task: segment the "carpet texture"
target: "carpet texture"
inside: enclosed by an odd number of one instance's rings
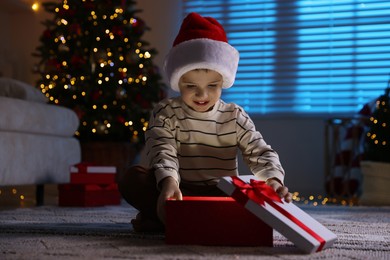
[[[136,214],[136,210],[126,205],[91,208],[69,208],[50,206],[28,208],[6,209],[0,210],[0,259],[290,259],[390,259],[390,207],[375,207],[307,206],[298,204],[301,208],[338,235],[338,239],[332,247],[324,251],[308,255],[302,253],[294,245],[281,235],[274,231],[274,247],[222,247],[187,245],[167,245],[164,241],[164,234],[145,234],[135,233],[132,229],[130,221]]]

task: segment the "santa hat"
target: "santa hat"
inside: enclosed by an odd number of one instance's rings
[[[183,21],[182,25],[170,51],[165,59],[164,68],[168,78],[171,88],[176,91],[179,91],[178,83],[181,76],[187,72],[196,69],[208,69],[216,71],[222,75],[223,79],[223,88],[228,88],[232,86],[234,82],[239,60],[239,54],[237,50],[228,43],[225,31],[220,23],[212,17],[203,17],[196,13],[190,13]]]

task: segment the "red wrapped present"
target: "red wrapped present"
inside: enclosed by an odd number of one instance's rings
[[[183,200],[167,200],[166,205],[166,243],[171,244],[189,244],[221,246],[273,246],[273,230],[269,226],[245,209],[230,197],[184,197]]]
[[[98,166],[83,162],[71,167],[70,170],[71,174],[70,178],[70,182],[74,184],[110,184],[116,182],[116,166]]]
[[[101,184],[62,184],[58,185],[59,195],[59,206],[70,207],[91,207],[95,206],[116,205],[120,204],[121,196],[118,190],[117,183],[103,185]]]
[[[331,246],[336,241],[337,236],[294,204],[292,202],[288,203],[281,199],[279,197],[273,189],[262,181],[255,180],[255,176],[242,176],[238,177],[225,177],[219,182],[218,187],[229,195],[260,219],[272,227],[291,241],[299,248],[305,252],[310,253],[322,250]]]

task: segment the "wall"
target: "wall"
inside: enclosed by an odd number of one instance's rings
[[[2,73],[3,74],[9,74],[10,72],[5,70],[7,70],[7,63],[8,58],[6,55],[7,51],[10,47],[9,41],[9,37],[6,36],[10,34],[9,31],[8,22],[9,16],[8,14],[1,11],[0,12],[0,33],[1,37],[0,44],[0,77]]]
[[[137,6],[143,11],[138,14],[152,30],[145,32],[145,40],[149,42],[153,48],[157,49],[158,53],[155,59],[156,64],[162,69],[163,67],[163,61],[165,56],[169,50],[179,29],[182,18],[181,15],[181,0],[166,0],[162,1],[148,0],[137,0]]]
[[[293,191],[297,191],[304,195],[315,194],[323,194],[324,188],[324,120],[320,118],[272,118],[252,117],[255,123],[267,141],[279,154],[283,165],[286,171],[286,185]],[[12,41],[2,40],[0,44],[12,49],[11,53],[18,56],[18,68],[21,79],[34,84],[34,76],[31,72],[33,65],[37,60],[30,55],[39,43],[39,37],[44,29],[40,22],[48,16],[43,11],[35,13],[25,11],[11,16],[0,12],[0,29],[1,35],[11,35]],[[162,1],[148,0],[138,0],[137,6],[143,11],[139,15],[152,30],[145,33],[145,40],[149,42],[153,48],[157,49],[159,53],[155,58],[156,64],[162,69],[164,57],[169,50],[179,28],[182,18],[180,13],[181,7],[181,0],[166,0]],[[239,166],[243,173],[248,173],[244,166]],[[7,28],[12,28],[11,33]]]
[[[2,2],[0,10],[0,33],[1,37],[0,46],[0,54],[2,54],[2,58],[0,59],[0,71],[3,71],[4,76],[12,77],[29,83],[34,84],[36,77],[32,72],[35,63],[39,60],[31,55],[39,43],[39,38],[45,27],[40,22],[50,16],[42,10],[36,13],[31,10],[26,4],[22,4],[19,0],[14,1]],[[6,67],[1,66],[1,64],[4,60],[7,62]]]
[[[254,117],[253,119],[257,128],[263,135],[265,139],[278,153],[283,166],[286,172],[286,177],[285,182],[291,191],[297,191],[306,196],[314,194],[324,194],[324,177],[325,173],[324,168],[324,142],[325,138],[324,125],[324,120],[315,118],[304,118],[300,117],[294,118],[265,118],[265,119]]]

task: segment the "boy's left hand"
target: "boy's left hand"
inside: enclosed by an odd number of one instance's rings
[[[291,202],[292,200],[292,194],[289,192],[287,187],[282,185],[278,180],[271,178],[266,181],[266,184],[273,188],[280,198],[285,198],[283,199],[287,202]]]

